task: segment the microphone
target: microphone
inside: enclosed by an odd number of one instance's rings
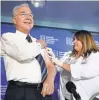
[[[75,99],[77,100],[81,100],[81,99],[80,95],[76,92],[76,87],[74,83],[70,81],[66,83],[66,88],[68,92],[72,93]]]

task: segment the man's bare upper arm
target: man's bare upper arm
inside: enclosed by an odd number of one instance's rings
[[[45,48],[44,54],[44,58],[46,65],[46,67],[48,67],[52,65],[53,65],[50,58],[49,57],[49,56],[46,49]]]

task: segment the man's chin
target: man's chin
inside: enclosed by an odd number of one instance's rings
[[[33,28],[28,27],[24,29],[27,31],[29,31]]]

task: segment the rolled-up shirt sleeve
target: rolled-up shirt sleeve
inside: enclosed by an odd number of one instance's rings
[[[30,43],[32,44],[27,43],[19,42],[13,34],[4,34],[1,39],[1,42],[3,50],[6,54],[7,55],[16,60],[22,63],[26,63],[25,62],[27,63],[33,60],[36,55],[38,55],[39,51],[40,48],[35,45],[37,44],[34,44]]]
[[[92,53],[88,59],[87,57],[87,62],[85,63],[80,63],[72,64],[70,65],[72,78],[75,80],[87,79],[92,78],[99,75],[99,52],[97,53]]]

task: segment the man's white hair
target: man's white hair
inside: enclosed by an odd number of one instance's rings
[[[17,10],[21,7],[26,6],[24,7],[29,7],[30,8],[28,4],[27,3],[23,3],[23,4],[18,5],[13,8],[13,15],[12,13],[13,17],[16,16],[17,12]]]

